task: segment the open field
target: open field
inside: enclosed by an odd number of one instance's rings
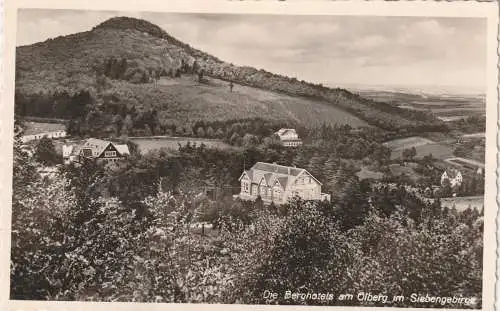
[[[210,148],[236,148],[229,145],[220,140],[212,139],[195,138],[177,137],[146,138],[140,137],[142,138],[130,138],[130,140],[138,145],[140,149],[141,153],[146,153],[152,150],[163,148],[174,150],[178,150],[179,145],[184,146],[188,143],[199,145],[204,144]]]
[[[360,170],[362,171],[357,172],[356,174],[360,180],[368,179],[372,179],[377,180],[382,179],[384,175],[382,172],[379,172],[373,171],[365,167],[364,167]]]
[[[427,155],[432,154],[433,157],[441,160],[442,159],[448,158],[453,156],[453,148],[449,146],[443,144],[437,143],[432,144],[423,145],[416,147],[417,155],[417,157],[422,157]]]
[[[457,157],[453,157],[455,158],[449,158],[444,161],[451,163],[452,164],[458,165],[465,168],[474,170],[479,168],[483,168],[483,170],[485,166],[484,163],[470,159],[468,159]]]
[[[464,134],[461,136],[464,138],[485,138],[485,133],[483,132],[478,132],[480,133]]]
[[[465,115],[456,115],[454,116],[438,116],[438,120],[439,119],[445,122],[449,122],[456,121],[460,120],[465,119],[469,116]]]
[[[484,196],[473,196],[469,197],[463,197],[443,198],[441,199],[441,203],[443,207],[447,207],[450,208],[455,207],[458,211],[462,211],[467,209],[468,208],[474,208],[478,210],[480,210],[484,208]]]
[[[411,166],[402,166],[398,164],[393,164],[388,167],[393,175],[398,176],[402,174],[403,174],[407,175],[410,179],[416,182],[422,176],[419,174],[417,174]]]
[[[417,153],[417,157],[422,157],[431,154],[435,158],[443,160],[447,158],[453,157],[453,148],[443,143],[439,143],[423,137],[414,136],[406,138],[392,140],[384,143],[385,146],[391,149],[391,158],[396,159],[402,157],[402,153],[404,149],[415,147]]]
[[[437,143],[431,143],[433,144],[420,145],[415,148],[417,152],[417,158],[419,158],[431,154],[434,158],[442,160],[453,157],[453,148],[449,146],[443,144]],[[403,149],[397,149],[392,151],[391,155],[391,159],[396,159],[402,157],[402,153]]]
[[[410,137],[392,140],[384,143],[384,145],[394,151],[402,150],[408,148],[416,147],[424,145],[436,143],[433,141],[422,137],[416,136],[413,137]]]

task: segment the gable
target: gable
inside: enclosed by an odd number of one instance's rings
[[[296,183],[303,178],[304,178],[304,183],[309,183],[309,180],[308,180],[310,177],[311,182],[318,184],[318,185],[322,185],[322,183],[318,180],[311,174],[306,170],[303,170],[296,178]]]
[[[120,154],[117,149],[116,149],[112,143],[109,143],[101,152],[98,156],[99,158],[112,157],[116,157],[120,156]],[[109,152],[109,153],[113,153],[115,155],[110,154],[106,154]]]
[[[238,180],[240,181],[245,180],[245,181],[249,181],[251,180],[246,171],[244,171],[241,175]]]
[[[276,187],[278,187],[283,188],[283,187],[279,181],[277,178],[273,186]]]
[[[259,184],[261,186],[267,186],[267,183],[265,178],[263,177],[261,177]]]

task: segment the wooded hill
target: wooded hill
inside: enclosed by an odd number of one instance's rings
[[[369,125],[392,131],[404,130],[410,132],[447,130],[446,125],[428,112],[407,110],[367,99],[343,89],[333,89],[323,86],[249,67],[243,67],[224,62],[213,56],[193,48],[173,37],[157,26],[143,20],[125,17],[116,17],[108,20],[88,31],[47,40],[43,42],[17,48],[16,69],[16,104],[23,107],[19,111],[36,116],[39,95],[43,94],[45,105],[52,101],[52,95],[61,93],[76,94],[82,91],[88,91],[92,98],[81,117],[83,121],[90,112],[100,120],[90,127],[108,124],[113,121],[109,106],[121,106],[122,119],[128,115],[153,110],[159,114],[159,122],[193,122],[197,120],[219,120],[260,116],[266,118],[303,124],[313,123],[345,123],[357,126]],[[243,95],[236,95],[228,90],[228,83],[233,83],[235,91],[244,90]]]

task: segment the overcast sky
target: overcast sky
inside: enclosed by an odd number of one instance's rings
[[[52,10],[21,10],[18,16],[18,46],[46,40],[53,37],[89,30],[99,23],[113,16],[127,16],[143,18],[159,26],[173,36],[195,47],[236,65],[247,65],[313,82],[332,84],[423,86],[427,85],[442,86],[453,86],[483,90],[486,83],[486,19],[460,18],[382,17],[350,16],[298,16],[147,13]]]

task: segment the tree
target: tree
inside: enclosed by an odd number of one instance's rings
[[[32,159],[27,152],[22,149],[22,145],[21,138],[22,133],[20,130],[15,137],[13,151],[13,196],[16,196],[17,192],[25,186],[30,184],[40,178],[36,171],[36,167]],[[20,126],[16,118],[15,123],[16,127]]]
[[[335,221],[329,217],[324,217],[315,205],[299,201],[295,201],[285,208],[290,211],[285,218],[275,218],[266,211],[261,213],[255,221],[253,228],[244,228],[230,235],[224,239],[230,248],[230,253],[235,262],[246,262],[247,264],[238,266],[236,272],[239,276],[234,285],[227,292],[229,302],[241,302],[249,304],[259,303],[289,304],[281,294],[273,302],[263,297],[262,293],[266,290],[283,293],[290,288],[298,288],[311,293],[318,293],[329,292],[336,296],[347,289],[354,287],[351,277],[355,272],[357,256],[355,244],[349,243],[349,239],[336,228]],[[309,300],[306,304],[325,304],[329,302],[318,300]]]
[[[149,79],[150,80],[148,75],[146,71],[145,70],[142,74],[142,76],[140,82],[143,83],[149,83]]]
[[[411,150],[407,148],[405,148],[404,150],[403,148],[402,155],[403,159],[406,161],[410,159],[411,155]]]
[[[22,186],[13,188],[12,217],[11,257],[11,268],[10,275],[11,279],[10,294],[13,299],[32,299],[43,300],[57,297],[63,284],[67,284],[68,279],[64,279],[65,271],[61,268],[65,260],[65,250],[72,247],[66,243],[74,237],[70,228],[68,215],[75,210],[75,196],[67,188],[68,181],[62,177],[53,181],[44,182],[34,180]]]
[[[120,79],[124,79],[127,69],[127,60],[124,58],[123,57],[118,65],[117,72],[117,78]]]
[[[123,121],[123,122],[120,133],[123,135],[125,135],[129,136],[132,132],[134,125],[133,121],[130,115],[128,113]]]
[[[224,132],[222,128],[218,128],[216,132],[215,133],[215,137],[220,138],[222,138],[224,136]]]
[[[199,127],[196,131],[196,135],[199,137],[205,137],[206,134],[205,133],[204,129],[201,127]]]
[[[232,145],[237,146],[241,145],[242,141],[241,137],[236,132],[232,134],[229,140],[229,143]]]
[[[62,156],[56,150],[53,144],[51,138],[50,140],[47,136],[43,136],[37,144],[35,150],[35,156],[36,160],[43,164],[43,165],[50,166],[61,163],[62,161]]]
[[[207,129],[206,134],[207,137],[212,138],[214,137],[215,133],[212,127],[209,126]]]
[[[199,83],[203,82],[204,72],[203,68],[202,70],[201,68],[198,72],[198,81]]]
[[[116,114],[112,119],[112,125],[114,128],[114,134],[116,137],[120,136],[122,127],[123,125],[123,121],[122,117],[118,114]]]
[[[410,150],[410,159],[413,160],[414,160],[415,156],[416,158],[417,153],[416,149],[413,145]]]
[[[359,181],[356,176],[350,177],[343,183],[343,187],[339,192],[337,204],[338,206],[338,210],[336,214],[341,221],[341,229],[348,230],[363,223],[369,212],[369,207],[366,192],[361,189]]]
[[[248,133],[244,135],[242,139],[242,145],[246,147],[252,147],[257,145],[258,144],[258,140],[257,136]]]
[[[366,263],[361,266],[356,282],[360,288],[375,288],[381,292],[396,291],[402,293],[425,293],[431,296],[449,296],[458,295],[479,297],[482,290],[480,285],[481,276],[482,256],[476,256],[475,252],[479,250],[482,255],[482,238],[477,236],[478,227],[471,228],[462,223],[458,223],[456,218],[452,215],[439,214],[424,220],[420,226],[406,225],[397,217],[383,218],[372,213],[366,220],[364,224],[353,231],[354,240],[361,242],[362,256]],[[422,307],[443,307],[436,303],[419,304]],[[407,302],[396,306],[415,306]],[[448,307],[459,307],[449,304]]]

